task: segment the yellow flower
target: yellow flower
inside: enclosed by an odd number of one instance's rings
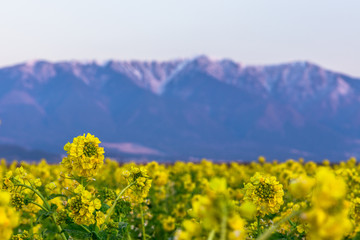
[[[174,211],[174,215],[179,218],[182,218],[186,216],[187,212],[184,204],[180,203],[175,207]]]
[[[9,193],[2,191],[0,191],[0,206],[5,206],[9,204],[11,198]]]
[[[33,183],[36,187],[40,187],[42,184],[41,180],[38,178],[34,180]]]
[[[252,202],[251,201],[247,201],[240,205],[239,211],[242,217],[243,217],[250,220],[255,218],[257,210],[257,209],[256,205]]]
[[[193,220],[186,220],[181,224],[183,225],[183,229],[176,232],[174,240],[189,240],[193,239],[194,236],[195,238],[195,239],[199,239],[196,237],[200,235],[201,231],[201,227],[199,223]]]
[[[264,156],[260,156],[258,157],[258,161],[260,164],[264,164],[266,162],[266,158]]]
[[[244,228],[245,223],[243,219],[238,215],[234,214],[236,215],[234,215],[228,219],[228,223],[229,227],[233,230],[243,230]]]
[[[316,174],[316,185],[314,188],[312,199],[312,206],[310,210],[303,214],[303,218],[309,223],[309,232],[308,234],[310,239],[335,239],[333,240],[341,239],[346,235],[351,233],[352,225],[348,217],[350,205],[345,199],[346,195],[346,185],[343,179],[335,176],[332,170],[323,167],[319,169]]]
[[[99,147],[99,139],[88,133],[85,137],[85,135],[74,138],[73,143],[68,143],[64,146],[64,150],[68,153],[67,157],[63,158],[62,163],[70,174],[77,176],[87,177],[91,177],[96,175],[103,164],[104,156],[104,149],[101,147]]]
[[[310,239],[315,239],[319,240],[326,239],[338,240],[343,239],[343,236],[349,233],[352,229],[352,225],[348,217],[348,208],[345,208],[335,214],[330,214],[326,211],[320,208],[314,208],[307,213],[303,215],[305,219],[309,224],[310,229],[308,235]]]
[[[18,225],[19,221],[18,214],[15,210],[15,209],[9,206],[10,197],[10,193],[0,191],[0,200],[1,198],[0,205],[0,239],[4,239],[5,240],[10,239],[11,236],[14,228]]]
[[[210,182],[210,189],[214,191],[216,193],[226,193],[227,191],[227,183],[225,178],[212,178]]]
[[[258,235],[258,230],[260,230],[260,232],[264,232],[264,230],[270,227],[273,223],[268,220],[264,220],[262,217],[259,222],[260,224],[259,226],[257,221],[255,221],[253,222],[248,225],[246,229],[248,233],[249,236],[248,239],[256,239]]]
[[[123,172],[123,176],[124,176],[127,182],[127,184],[133,184],[133,186],[132,187],[127,189],[125,194],[129,201],[136,204],[138,203],[142,203],[147,196],[149,192],[151,185],[152,181],[149,177],[146,169],[142,167],[140,168],[132,166],[131,165],[130,169]]]
[[[22,233],[14,235],[11,237],[11,240],[21,240],[30,239],[30,235],[29,235],[28,231],[24,230]]]
[[[45,185],[45,189],[50,193],[54,193],[54,192],[57,187],[56,183],[55,182],[51,182]]]
[[[245,239],[245,233],[244,231],[236,230],[234,231],[230,231],[228,235],[228,239],[231,240],[240,240]]]
[[[168,174],[164,171],[157,171],[153,176],[152,181],[153,179],[153,183],[157,186],[161,186],[165,185],[168,181]]]
[[[250,178],[250,183],[245,185],[245,193],[244,200],[253,202],[257,207],[258,215],[263,216],[267,214],[271,214],[279,212],[280,207],[283,203],[283,197],[284,193],[282,185],[277,181],[275,177],[267,177],[257,172],[253,177]]]
[[[345,198],[346,192],[346,185],[344,181],[340,177],[336,177],[332,171],[325,168],[320,168],[316,174],[316,185],[313,192],[312,203],[318,207],[328,209],[333,207],[339,204],[339,201],[341,201]]]
[[[96,214],[96,222],[97,226],[100,226],[104,223],[105,219],[105,214],[99,211],[97,211]]]
[[[360,223],[360,198],[354,198],[356,199],[352,199],[351,204],[352,202],[350,214],[353,219],[354,219],[356,223]]]
[[[292,180],[290,183],[289,189],[292,195],[296,198],[302,198],[306,197],[310,194],[312,189],[315,184],[315,180],[305,175],[301,175],[297,178]]]
[[[71,212],[70,212],[69,216],[74,219],[74,222],[78,224],[90,225],[95,223],[95,219],[93,213],[96,210],[100,209],[101,205],[101,203],[99,199],[93,197],[91,193],[89,191],[85,190],[83,186],[79,185],[74,191],[77,195],[71,198],[68,202],[69,207]]]
[[[162,225],[164,230],[169,232],[174,230],[175,228],[175,219],[170,216],[169,216],[162,221]]]
[[[196,195],[195,195],[192,200],[192,211],[195,216],[199,218],[203,218],[208,215],[209,211],[210,209],[211,211],[212,203],[211,199],[206,196]]]

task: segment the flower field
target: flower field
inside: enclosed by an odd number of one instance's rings
[[[360,183],[359,168],[355,158],[333,165],[326,161],[320,164],[298,160],[289,160],[282,163],[266,161],[264,157],[259,157],[258,161],[249,164],[233,163],[215,164],[204,159],[199,163],[176,162],[170,166],[153,162],[142,165],[131,163],[120,165],[114,161],[104,158],[104,151],[98,138],[89,134],[75,138],[64,146],[66,156],[59,165],[50,165],[44,160],[36,164],[1,161],[2,189],[0,193],[0,239],[143,239],[175,239],[179,240],[202,239],[208,240],[269,239],[358,239],[360,228]]]

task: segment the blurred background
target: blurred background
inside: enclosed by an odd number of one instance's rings
[[[262,155],[271,159],[304,158],[308,160],[320,161],[326,158],[336,162],[352,156],[360,157],[360,28],[359,1],[311,0],[295,1],[278,0],[242,1],[187,0],[181,1],[121,1],[111,0],[104,2],[88,0],[50,2],[38,0],[30,1],[20,0],[0,3],[0,158],[35,161],[45,158],[51,162],[59,162],[66,142],[79,135],[89,132],[100,138],[107,155],[121,161],[135,160],[140,161],[155,160],[162,161],[211,159],[215,161],[250,161]]]

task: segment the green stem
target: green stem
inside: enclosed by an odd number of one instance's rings
[[[125,193],[125,191],[133,185],[135,184],[134,182],[130,184],[123,189],[118,195],[114,202],[109,210],[108,214],[107,214],[103,224],[101,227],[101,231],[103,228],[106,224],[107,224],[110,219],[110,218],[113,213],[118,200],[119,200],[121,196]]]
[[[88,228],[83,225],[80,225],[81,227],[89,233],[91,233],[91,232]]]
[[[140,204],[141,215],[141,219],[142,229],[143,240],[146,240],[145,223],[144,225],[144,216],[142,204]]]
[[[129,232],[127,232],[127,234],[128,240],[132,240],[132,239]]]
[[[52,209],[51,208],[49,204],[43,195],[37,190],[30,186],[23,184],[15,184],[15,186],[19,186],[30,189],[31,190],[40,197],[43,202],[45,206],[46,207],[42,206],[41,208],[48,212]],[[60,225],[57,224],[57,222],[56,217],[54,211],[51,215],[52,218],[62,239],[65,240],[67,240],[67,238],[63,232],[63,230]],[[41,205],[36,204],[36,205],[41,206]]]
[[[43,206],[35,202],[31,202],[33,201],[29,202],[39,207],[45,211],[48,212],[48,209],[47,209]]]
[[[274,224],[269,228],[260,236],[255,240],[264,240],[268,239],[277,228],[283,223],[300,214],[302,212],[298,211],[296,211],[287,216],[282,219]]]
[[[67,237],[65,235],[61,226],[57,224],[57,220],[55,215],[53,212],[51,215],[54,222],[60,235],[62,236],[60,237],[64,240],[67,240]]]
[[[257,216],[257,237],[261,236],[260,235],[260,228],[261,230],[260,225],[260,216]]]
[[[34,228],[33,223],[33,219],[31,219],[30,222],[30,228],[29,232],[32,237],[33,234],[33,226]]]
[[[226,240],[227,221],[228,216],[228,212],[225,204],[221,204],[223,205],[222,208],[222,213],[221,230],[221,234],[220,239],[222,240]]]
[[[49,211],[50,210],[50,206],[44,197],[39,191],[35,189],[30,186],[23,184],[15,184],[15,186],[19,186],[30,189],[31,190],[39,196],[44,203],[46,207],[46,209],[47,207]]]
[[[296,224],[289,219],[288,221],[292,227],[296,227]]]
[[[215,235],[215,229],[213,229],[209,234],[208,238],[206,239],[209,240],[213,240],[213,239]]]

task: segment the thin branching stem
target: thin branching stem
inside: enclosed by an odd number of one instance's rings
[[[106,224],[107,224],[110,219],[110,218],[113,213],[118,200],[119,200],[121,196],[125,193],[126,190],[135,184],[134,182],[132,183],[131,183],[122,190],[118,195],[108,212],[108,214],[106,216],[104,223],[101,228],[102,230],[103,228]]]
[[[298,211],[294,211],[296,212],[293,212],[289,215],[285,217],[279,221],[274,224],[269,228],[261,235],[255,240],[265,240],[269,238],[273,233],[282,223],[286,222],[292,218],[300,214],[302,212]]]
[[[47,209],[43,206],[35,202],[31,201],[30,203],[31,203],[39,207],[43,210],[47,212],[48,212],[48,209]]]
[[[213,240],[215,235],[215,231],[216,232],[214,228],[209,234],[207,240]]]
[[[29,189],[35,193],[37,195],[38,195],[43,202],[45,206],[41,206],[40,204],[35,204],[33,201],[32,203],[40,207],[44,210],[48,212],[52,211],[51,210],[51,208],[49,204],[45,198],[39,191],[32,187],[24,184],[15,184],[15,186],[18,186],[23,187]],[[51,217],[56,226],[58,231],[60,235],[63,240],[67,240],[67,238],[64,233],[62,228],[57,222],[56,216],[54,212],[52,212],[51,215]]]
[[[227,225],[228,215],[228,211],[225,203],[223,203],[222,206],[222,215],[221,228],[221,232],[220,239],[222,240],[226,240]]]
[[[141,216],[142,230],[143,240],[146,240],[146,233],[145,229],[144,216],[143,208],[142,204],[140,204]]]

